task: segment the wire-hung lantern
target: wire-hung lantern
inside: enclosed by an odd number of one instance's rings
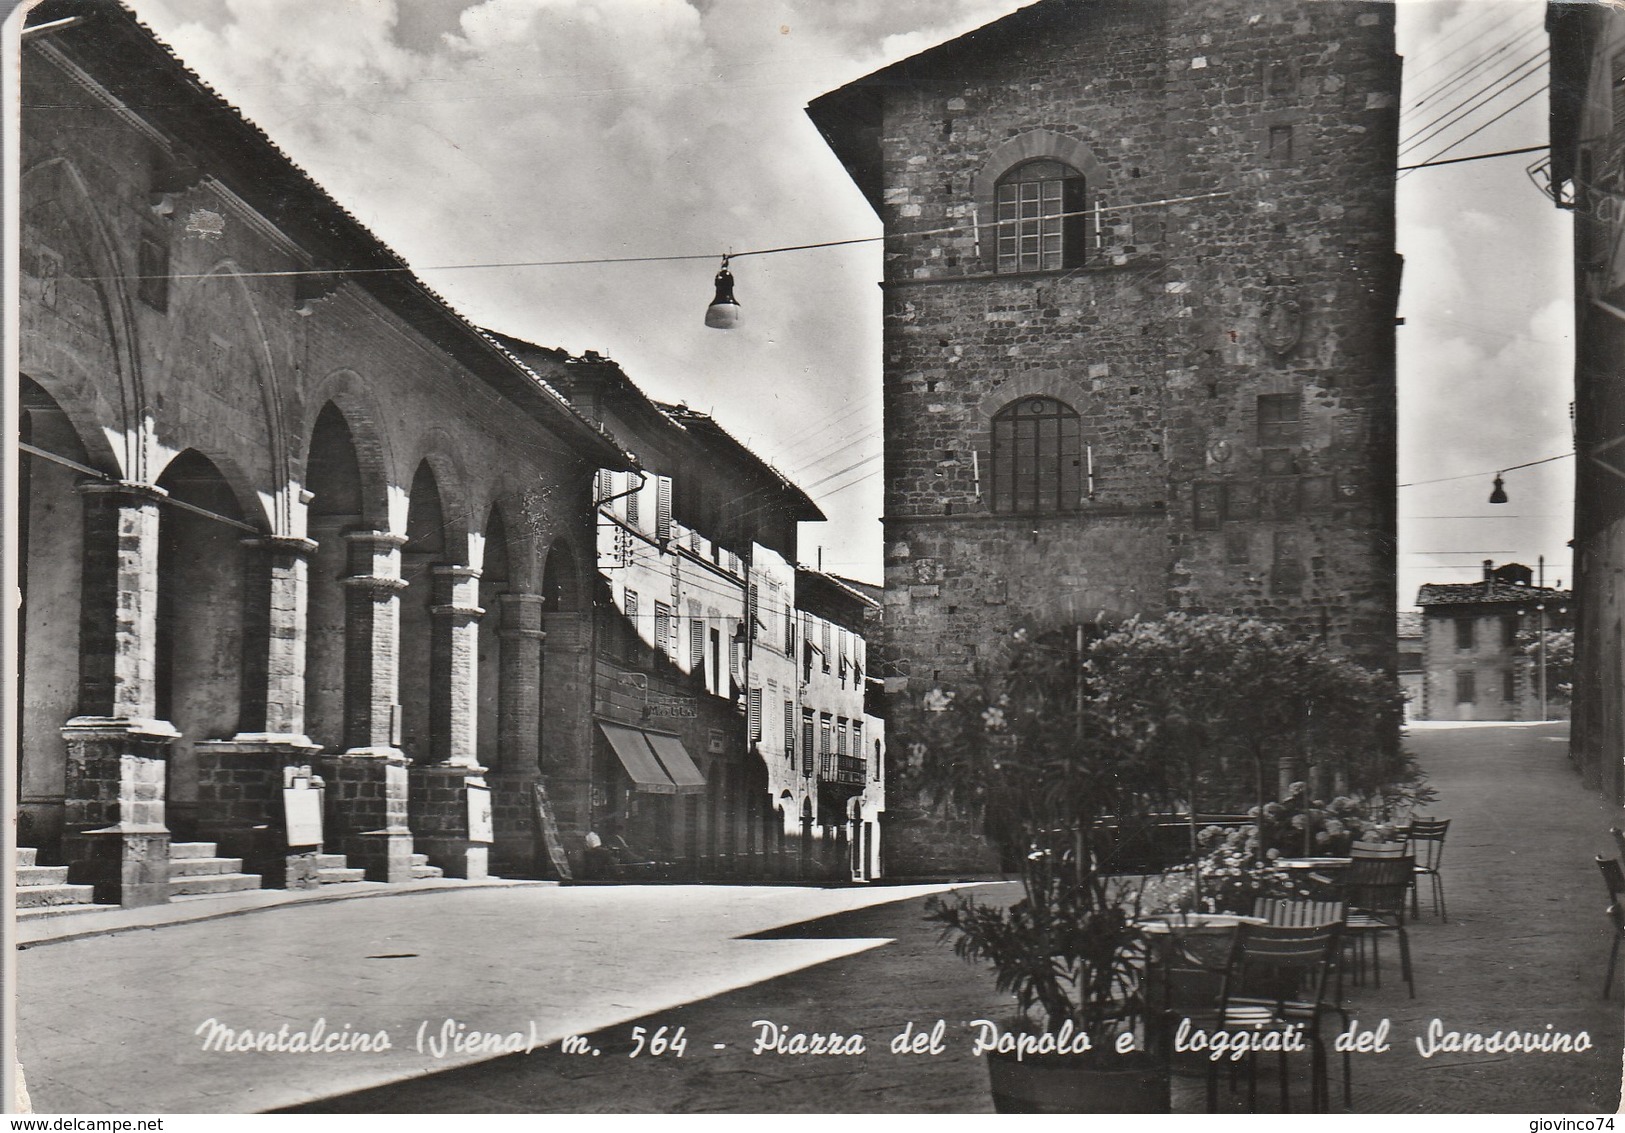
[[[721,267],[714,279],[715,289],[714,297],[705,314],[704,322],[707,327],[726,330],[732,329],[738,324],[740,317],[740,306],[733,294],[733,277],[728,267],[729,257],[725,255],[722,259]]]

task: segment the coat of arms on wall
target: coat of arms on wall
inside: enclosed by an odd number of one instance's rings
[[[1266,346],[1278,355],[1284,355],[1294,348],[1300,340],[1302,328],[1302,309],[1298,297],[1297,280],[1290,278],[1272,278],[1267,282],[1268,295],[1261,322],[1261,337]]]

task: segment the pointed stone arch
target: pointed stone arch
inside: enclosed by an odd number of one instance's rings
[[[96,206],[81,174],[67,157],[52,157],[29,168],[18,181],[22,206],[22,280],[25,290],[19,339],[21,367],[69,413],[75,415],[82,435],[89,437],[93,425],[105,433],[120,479],[149,483],[150,411],[143,383],[130,295],[121,281],[134,273],[121,257],[109,223]],[[62,289],[84,287],[106,333],[100,349],[86,358],[84,336],[62,334],[53,313]]]
[[[263,448],[244,443],[230,455],[231,460],[250,469],[273,533],[293,533],[293,486],[282,383],[258,302],[242,277],[242,268],[229,258],[216,261],[199,278],[176,280],[170,300],[163,356],[169,381],[150,383],[167,404],[157,416],[160,438],[178,448],[193,447],[220,463],[220,443],[181,433],[169,422],[184,420],[173,410],[190,398],[212,392],[218,400],[204,403],[210,416],[198,416],[216,426],[242,413],[236,433],[263,440]]]
[[[331,372],[312,387],[304,401],[305,407],[297,465],[298,478],[302,486],[309,487],[311,449],[322,413],[330,404],[342,418],[353,446],[360,479],[361,523],[379,531],[390,530],[389,487],[391,483],[392,449],[381,408],[361,377],[354,370],[342,369]]]

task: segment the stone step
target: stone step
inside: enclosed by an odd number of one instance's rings
[[[429,865],[424,862],[414,861],[411,868],[411,875],[413,880],[434,879],[443,877],[443,870],[439,867]],[[415,860],[422,855],[414,855]]]
[[[171,896],[210,894],[219,894],[260,889],[260,876],[234,873],[194,876],[171,877],[169,884]]]
[[[317,855],[317,869],[342,869],[347,867],[346,855],[333,853],[321,853]]]
[[[19,888],[15,891],[16,905],[19,909],[82,904],[92,904],[93,887],[89,885],[59,884]]]
[[[18,847],[17,852],[18,858],[17,863],[19,867],[27,867],[36,865],[37,855],[37,849],[32,847]]]
[[[16,886],[21,887],[52,886],[66,883],[69,870],[68,866],[41,866],[30,864],[19,864],[16,877]]]
[[[365,880],[365,870],[360,868],[334,867],[318,867],[318,881],[323,885],[360,882]]]
[[[177,842],[171,841],[169,849],[169,856],[172,860],[187,858],[212,858],[216,856],[217,843],[209,842]]]
[[[413,867],[423,866],[428,864],[428,858],[426,854],[418,853],[413,853],[410,860]]]
[[[68,904],[39,906],[30,908],[17,908],[16,919],[19,923],[39,919],[87,912],[104,911],[118,908],[113,905],[101,905],[86,903],[72,903]]]
[[[170,877],[191,877],[240,873],[244,861],[240,858],[202,857],[187,857],[170,859]]]

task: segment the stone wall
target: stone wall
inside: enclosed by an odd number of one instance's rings
[[[1152,3],[1097,5],[1056,0],[1020,15],[1022,32],[968,37],[877,82],[885,258],[886,619],[881,671],[892,695],[911,698],[964,677],[1015,626],[1049,629],[1180,610],[1245,613],[1284,623],[1376,667],[1394,669],[1394,319],[1399,277],[1393,230],[1393,178],[1399,80],[1391,6],[1373,3]],[[996,513],[992,494],[992,415],[1032,394],[1056,398],[1077,411],[1094,478],[1074,511],[1041,515]],[[1089,215],[1084,263],[1066,270],[998,273],[993,188],[1000,174],[1033,157],[1064,161],[1086,177]],[[1268,439],[1258,420],[1260,396],[1282,396],[1298,409],[1288,440]],[[958,855],[935,831],[930,869],[987,860],[976,851]]]

